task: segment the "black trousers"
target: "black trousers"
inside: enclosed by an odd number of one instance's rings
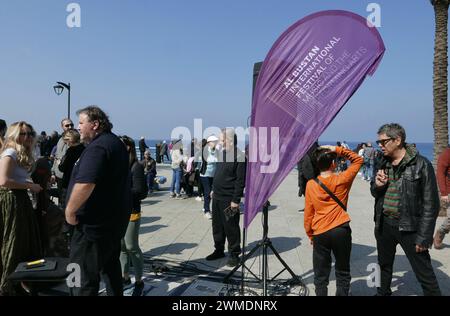
[[[79,227],[75,227],[71,241],[70,262],[79,264],[81,272],[81,287],[75,287],[71,289],[71,294],[75,296],[98,296],[100,278],[102,278],[106,285],[107,296],[123,296],[123,290],[121,268],[119,259],[121,247],[120,239],[115,239],[107,238],[95,241],[89,240]]]
[[[225,241],[227,238],[228,242],[228,248],[230,255],[234,256],[238,256],[241,252],[240,241],[240,225],[239,227],[240,216],[239,212],[235,215],[229,218],[225,215],[224,210],[230,206],[231,200],[218,200],[213,198],[212,205],[212,225],[214,244],[216,251],[224,251]]]
[[[321,234],[313,237],[313,260],[314,280],[316,295],[319,296],[326,296],[328,292],[329,277],[331,269],[332,261],[331,253],[333,253],[336,261],[335,266],[336,284],[337,288],[336,292],[336,296],[347,296],[349,292],[351,279],[350,270],[350,258],[352,243],[350,224],[346,223]]]
[[[418,280],[422,287],[425,296],[440,296],[441,292],[431,264],[431,259],[428,250],[420,253],[416,252],[415,248],[416,232],[400,232],[398,227],[389,225],[385,220],[381,232],[375,229],[375,235],[377,242],[378,260],[381,270],[380,287],[378,290],[378,295],[392,295],[391,288],[390,288],[392,279],[393,267],[397,245],[400,244],[406,255]]]

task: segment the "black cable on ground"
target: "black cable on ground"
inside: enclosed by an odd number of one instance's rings
[[[224,278],[228,275],[228,272],[220,272],[202,269],[197,266],[199,264],[213,269],[217,268],[200,262],[195,263],[182,261],[174,259],[151,258],[150,256],[144,254],[144,267],[146,272],[155,273],[156,276],[163,276],[181,278],[200,279],[220,283],[222,283]],[[308,294],[307,289],[303,282],[292,279],[286,280],[275,280],[270,282],[269,291],[270,295],[274,296],[291,295],[298,295],[303,296]],[[226,295],[234,296],[241,295],[250,295],[248,296],[258,295],[254,288],[261,284],[259,281],[253,278],[248,278],[249,272],[244,277],[244,284],[249,284],[241,294],[240,284],[241,280],[240,276],[234,276],[230,278],[231,283],[226,285]],[[256,257],[252,265],[256,262]]]

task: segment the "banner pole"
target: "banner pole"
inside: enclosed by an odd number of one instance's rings
[[[243,227],[243,237],[241,253],[241,259],[242,261],[245,256],[246,238],[246,229],[244,225]],[[241,281],[241,294],[243,297],[244,293],[244,264],[242,264]]]
[[[262,279],[263,277],[263,295],[267,297],[267,290],[268,268],[268,257],[267,248],[268,232],[268,203],[266,202],[263,208],[263,243],[264,241],[263,248],[263,266],[262,270],[263,274]]]

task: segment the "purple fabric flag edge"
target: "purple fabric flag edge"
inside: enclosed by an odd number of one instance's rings
[[[261,69],[255,88],[254,96],[258,96],[257,92],[261,83],[261,78],[263,78],[266,70],[266,61],[270,59],[275,49],[278,49],[278,44],[284,40],[291,32],[302,24],[307,22],[312,19],[319,18],[323,16],[330,16],[335,15],[348,17],[364,25],[364,27],[368,28],[367,20],[360,16],[352,12],[340,10],[328,10],[314,13],[298,21],[292,25],[284,32],[282,34],[273,45],[266,57]],[[366,73],[357,84],[353,92],[345,101],[339,111],[337,111],[332,120],[327,125],[329,125],[344,106],[361,85],[367,75],[372,76],[378,67],[381,61],[385,51],[385,47],[381,36],[375,27],[371,27],[370,32],[376,37],[379,48],[380,54],[376,60],[372,64]],[[247,229],[253,219],[260,210],[264,203],[260,203],[261,205],[256,206],[257,211],[253,211],[251,219],[249,216],[248,203],[245,203],[244,225]],[[256,108],[257,97],[255,97],[252,105],[251,122],[250,126],[254,126]],[[247,167],[246,183],[250,183],[250,179],[253,175],[250,174],[249,169],[250,163]],[[267,200],[277,188],[273,188],[272,192],[268,193]],[[246,193],[246,199],[249,197]],[[302,157],[298,157],[299,161]]]

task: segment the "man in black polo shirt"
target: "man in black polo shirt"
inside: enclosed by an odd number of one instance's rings
[[[98,294],[100,278],[105,282],[108,295],[119,296],[123,294],[120,261],[120,241],[125,233],[131,209],[131,185],[128,164],[128,155],[125,147],[118,137],[111,132],[112,126],[106,114],[99,107],[91,106],[76,112],[79,116],[79,128],[82,142],[87,146],[73,170],[68,190],[68,199],[65,212],[67,222],[75,227],[71,243],[70,262],[79,264],[81,271],[81,287],[72,289],[72,295],[83,296]]]

